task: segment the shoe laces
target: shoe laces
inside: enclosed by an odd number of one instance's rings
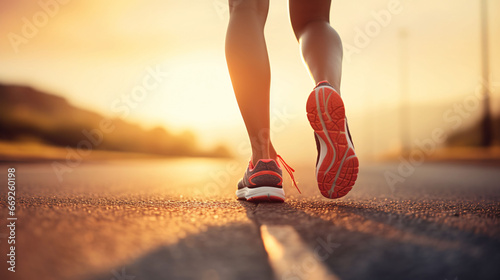
[[[295,170],[285,162],[283,158],[279,155],[277,155],[277,158],[279,161],[283,166],[288,173],[293,183],[297,190],[298,190],[299,194],[301,194],[301,192],[294,177],[293,172],[295,172]]]

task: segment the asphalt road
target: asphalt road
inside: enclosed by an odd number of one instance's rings
[[[244,167],[244,163],[224,160],[173,159],[169,160],[86,162],[70,168],[60,182],[50,162],[0,164],[1,195],[0,260],[0,279],[83,279],[87,280],[198,279],[206,280],[227,279],[276,279],[260,234],[261,226],[285,225],[293,229],[308,248],[317,253],[315,259],[292,265],[283,279],[305,279],[321,264],[341,279],[500,279],[500,167],[494,164],[428,163],[404,170],[401,163],[362,164],[358,182],[348,196],[337,200],[328,200],[320,197],[315,185],[313,167],[295,166],[299,185],[304,194],[300,195],[286,180],[287,202],[280,204],[261,203],[255,204],[236,200],[234,196],[235,185]],[[7,271],[8,236],[7,219],[7,171],[9,167],[16,167],[16,273]],[[395,186],[386,180],[388,172],[392,173]]]

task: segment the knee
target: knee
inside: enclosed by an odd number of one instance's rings
[[[241,11],[252,12],[257,14],[261,16],[267,17],[267,15],[269,8],[269,0],[229,0],[229,8],[230,14],[232,14],[237,11]]]

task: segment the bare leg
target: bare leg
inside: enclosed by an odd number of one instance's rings
[[[230,12],[230,19],[226,36],[226,59],[233,87],[242,116],[245,123],[252,147],[252,160],[255,164],[259,159],[276,158],[276,153],[271,143],[270,136],[269,98],[270,90],[270,68],[266,44],[264,36],[264,29],[269,7],[269,0],[229,0]]]
[[[307,65],[315,83],[326,80],[340,93],[341,68],[343,52],[341,40],[338,34],[329,24],[329,16],[331,0],[289,0],[289,9],[292,27],[296,37],[299,42],[304,60]]]

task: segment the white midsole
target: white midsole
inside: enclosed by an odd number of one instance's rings
[[[329,166],[325,171],[325,173],[329,173],[328,172],[332,167],[336,157],[336,151],[332,141],[329,136],[326,125],[323,119],[322,114],[321,108],[319,100],[319,90],[323,88],[323,98],[324,96],[324,87],[320,87],[315,90],[316,107],[318,115],[320,119],[325,137],[326,137],[329,143],[332,148],[333,153],[333,159]],[[317,165],[316,173],[316,177],[317,176],[319,172],[319,168],[322,166],[324,158],[325,158],[327,153],[327,149],[326,144],[321,137],[317,136],[320,140],[320,159]],[[325,108],[327,105],[325,103]]]
[[[283,189],[274,187],[262,186],[261,187],[251,188],[246,187],[241,189],[238,189],[236,192],[237,197],[241,199],[243,198],[248,199],[253,197],[264,196],[272,196],[279,197],[283,199],[285,199],[285,194]]]
[[[316,177],[318,176],[319,170],[321,165],[322,165],[327,153],[327,146],[323,139],[315,132],[314,132],[320,144],[320,154],[317,166],[316,167]]]

